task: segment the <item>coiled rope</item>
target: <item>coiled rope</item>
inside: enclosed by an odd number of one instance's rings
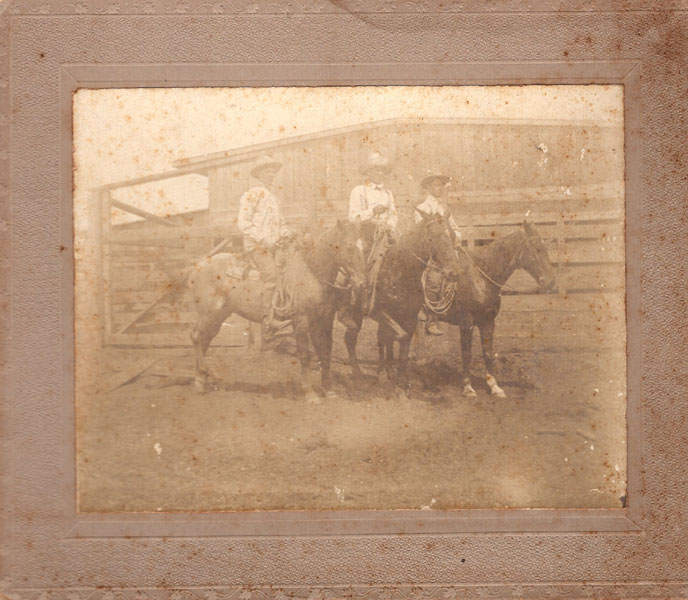
[[[440,288],[439,299],[433,300],[428,297],[426,283],[428,273],[430,269],[438,270],[431,263],[423,272],[421,281],[423,288],[425,305],[434,313],[440,315],[446,314],[449,310],[453,303],[457,287],[457,282],[448,282],[443,276]]]
[[[274,315],[281,319],[291,318],[296,313],[296,302],[295,297],[296,283],[294,277],[284,277],[282,274],[273,294],[272,305]]]

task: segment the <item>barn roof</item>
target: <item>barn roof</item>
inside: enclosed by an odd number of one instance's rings
[[[623,128],[623,124],[601,120],[491,118],[445,118],[400,117],[381,120],[364,122],[353,125],[283,138],[217,152],[189,157],[172,162],[172,170],[98,186],[94,190],[112,190],[191,174],[207,175],[210,170],[251,160],[264,153],[271,152],[349,133],[403,125],[503,125],[545,127],[568,126],[572,127]]]
[[[403,125],[496,125],[553,126],[602,127],[623,127],[622,123],[611,123],[601,120],[528,119],[480,118],[436,118],[414,117],[400,117],[374,121],[369,121],[348,126],[288,137],[213,153],[184,158],[170,163],[176,168],[189,169],[198,174],[207,174],[208,170],[233,164],[244,162],[264,153],[299,145],[314,141],[354,132]]]

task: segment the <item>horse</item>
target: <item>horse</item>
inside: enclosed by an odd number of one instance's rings
[[[419,211],[423,219],[402,235],[388,249],[382,259],[377,280],[375,303],[370,316],[378,321],[377,335],[379,358],[377,369],[378,378],[385,374],[390,380],[394,380],[393,373],[394,364],[393,347],[395,340],[399,345],[397,370],[395,383],[404,393],[408,393],[407,367],[411,340],[417,325],[419,312],[424,302],[422,276],[430,259],[439,266],[449,281],[456,280],[460,268],[453,245],[454,235],[446,218],[440,215],[429,215]],[[363,319],[363,311],[357,311],[353,317],[358,327],[346,329],[345,338],[352,374],[357,381],[362,377],[356,354],[357,341]]]
[[[500,309],[502,288],[515,270],[524,268],[538,284],[540,291],[550,291],[555,283],[555,274],[542,240],[534,225],[524,222],[519,230],[493,242],[470,251],[460,247],[467,262],[467,280],[454,285],[453,300],[442,314],[438,314],[439,319],[459,327],[462,358],[462,376],[463,396],[476,397],[477,393],[472,386],[469,371],[472,358],[472,338],[474,325],[479,329],[486,372],[486,381],[491,394],[499,398],[507,398],[506,393],[498,384],[494,375],[493,348],[495,321]]]
[[[307,238],[300,247],[295,247],[285,258],[282,276],[291,289],[289,315],[292,319],[297,353],[301,366],[301,381],[309,401],[317,401],[317,394],[309,383],[310,360],[309,337],[312,342],[319,362],[322,388],[328,396],[332,396],[330,370],[332,343],[332,330],[336,304],[342,294],[336,282],[340,270],[351,283],[353,294],[365,285],[365,265],[359,228],[352,224],[338,220],[336,226],[326,230],[317,238]],[[186,285],[191,291],[198,317],[190,335],[196,353],[196,373],[194,384],[199,391],[206,391],[219,381],[208,366],[205,356],[211,341],[217,334],[223,322],[235,313],[253,322],[262,322],[264,315],[262,296],[266,291],[266,284],[262,280],[238,279],[228,276],[228,270],[237,263],[235,255],[228,253],[219,253],[203,260],[193,268],[187,278]]]

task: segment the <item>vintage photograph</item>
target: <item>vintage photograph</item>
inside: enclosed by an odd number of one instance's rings
[[[624,142],[623,85],[525,85],[521,86],[396,86],[124,89],[79,89],[73,97],[77,505],[80,512],[574,508],[621,508],[626,506],[626,334]]]

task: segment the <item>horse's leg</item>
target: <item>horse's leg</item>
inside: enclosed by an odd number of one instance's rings
[[[506,394],[502,388],[497,384],[497,380],[494,376],[494,365],[493,342],[495,323],[494,318],[488,318],[478,324],[481,340],[484,360],[487,372],[486,379],[487,383],[490,388],[491,394],[500,398],[507,398]]]
[[[399,344],[398,366],[397,373],[399,387],[406,393],[408,393],[410,387],[408,373],[407,369],[409,360],[410,347],[413,335],[417,324],[414,324],[409,334],[398,340]]]
[[[387,362],[389,360],[389,341],[390,333],[388,328],[380,322],[377,327],[377,375],[378,381],[382,382],[386,379],[389,379],[389,372],[387,368]]]
[[[317,354],[320,368],[321,378],[321,384],[326,396],[331,397],[336,396],[331,389],[331,375],[330,371],[332,344],[332,330],[335,311],[334,306],[328,306],[312,315],[308,319],[311,340]]]
[[[383,323],[379,323],[377,335],[378,341],[379,360],[377,372],[378,374],[378,379],[382,380],[383,374],[389,382],[393,380],[393,371],[394,359],[393,346],[395,339],[395,335],[392,329]]]
[[[217,334],[222,324],[232,313],[223,305],[215,305],[208,308],[207,312],[203,312],[199,311],[199,317],[190,335],[196,354],[196,375],[194,380],[194,384],[197,389],[202,392],[206,391],[217,382],[217,378],[212,371],[206,361],[206,354],[212,340]]]
[[[362,326],[362,316],[357,314],[354,319],[358,325],[357,329],[351,328],[347,328],[346,332],[344,337],[348,353],[352,376],[356,381],[360,381],[362,378],[362,373],[358,363],[356,351],[358,335]]]
[[[470,367],[472,359],[472,336],[473,330],[472,325],[466,325],[462,324],[460,327],[460,334],[462,358],[462,375],[463,395],[467,397],[476,397],[477,393],[471,384],[470,375]]]
[[[312,388],[310,368],[309,326],[307,317],[298,314],[293,320],[293,324],[297,355],[298,355],[301,367],[301,385],[306,395],[306,399],[311,402],[319,401],[317,394]]]

